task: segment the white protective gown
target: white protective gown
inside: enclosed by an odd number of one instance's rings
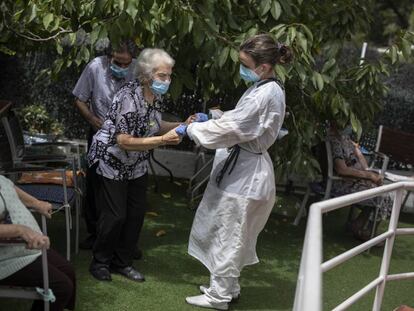
[[[188,126],[187,133],[196,143],[210,149],[217,149],[209,182],[201,202],[197,210],[190,235],[188,253],[204,264],[213,275],[223,277],[239,277],[241,271],[244,266],[257,263],[256,246],[257,237],[265,225],[275,202],[275,185],[273,164],[267,150],[275,141],[284,119],[285,111],[285,97],[284,92],[276,82],[272,81],[258,87],[256,83],[245,92],[233,110],[225,112],[219,119],[200,123],[193,123]],[[235,166],[230,175],[226,172],[218,187],[216,181],[216,176],[223,166],[229,153],[226,148],[231,147],[237,144],[242,148]]]

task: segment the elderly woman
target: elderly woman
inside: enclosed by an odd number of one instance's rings
[[[143,222],[147,204],[146,199],[148,161],[150,150],[163,145],[174,145],[180,143],[180,138],[173,129],[180,124],[162,121],[159,109],[161,104],[161,95],[166,93],[169,87],[174,60],[162,49],[144,49],[138,56],[136,70],[139,79],[127,83],[115,94],[113,102],[101,129],[95,135],[88,156],[89,165],[96,168],[98,179],[95,186],[96,200],[99,215],[97,229],[97,239],[93,248],[93,258],[90,268],[91,274],[98,280],[111,281],[111,272],[118,273],[134,281],[144,281],[144,276],[132,267],[133,250],[138,241]]]
[[[338,175],[344,177],[344,179],[334,181],[332,191],[337,195],[344,195],[373,188],[382,185],[383,181],[383,177],[375,172],[368,170],[368,163],[356,144],[349,138],[352,133],[352,129],[348,127],[341,131],[339,131],[336,124],[332,124],[329,130],[328,138],[332,146],[332,156],[334,163],[334,169]],[[379,206],[379,219],[388,217],[392,209],[392,200],[389,195],[385,195],[366,200],[362,203],[364,206],[361,212],[349,225],[356,239],[365,241],[370,238],[370,234],[374,223],[374,208]]]
[[[26,206],[34,209],[49,218],[51,217],[51,211],[52,207],[50,203],[38,200],[15,186],[12,182],[3,176],[0,176],[0,238],[22,238],[26,243],[26,247],[23,245],[14,245],[0,246],[0,285],[16,286],[23,287],[42,287],[43,281],[41,254],[41,249],[50,245],[49,238],[42,233],[35,219]],[[60,311],[66,309],[73,310],[75,306],[76,284],[75,274],[73,268],[69,262],[54,250],[49,249],[47,253],[48,259],[48,266],[50,287],[56,297],[56,301],[50,304],[50,311]],[[33,303],[32,311],[39,310],[43,310],[43,301],[38,300]]]

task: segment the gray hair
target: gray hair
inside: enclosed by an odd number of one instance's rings
[[[173,67],[175,63],[174,59],[165,51],[163,49],[151,48],[145,48],[139,55],[137,59],[136,70],[135,68],[139,81],[142,82],[147,81],[152,79],[152,74],[160,65],[165,64],[169,66]]]

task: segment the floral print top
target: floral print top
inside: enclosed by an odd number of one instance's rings
[[[337,136],[331,135],[329,138],[332,148],[332,157],[334,162],[337,159],[344,160],[346,165],[355,169],[364,170],[356,154],[355,149],[356,147],[352,141],[348,136],[343,136],[339,135]],[[341,180],[335,180],[333,183],[332,190],[333,196],[340,196],[365,190],[377,187],[371,180],[354,178],[345,178]],[[385,218],[391,214],[393,200],[388,193],[384,195],[368,199],[360,203],[361,205],[375,207],[379,207],[379,216],[385,219]]]
[[[158,96],[152,104],[147,103],[144,97],[142,88],[137,80],[135,80],[123,85],[115,95],[111,106],[106,116],[103,126],[94,136],[88,155],[88,164],[91,166],[97,163],[96,171],[98,174],[110,179],[124,181],[138,178],[147,173],[148,167],[149,151],[128,151],[120,148],[117,142],[117,135],[122,134],[127,134],[136,137],[148,137],[153,136],[159,132],[161,124],[160,99]]]

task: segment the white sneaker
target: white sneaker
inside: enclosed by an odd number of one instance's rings
[[[201,285],[200,284],[199,289],[202,294],[205,294],[207,289],[209,288],[208,285]],[[233,294],[232,292],[232,301],[235,301],[239,299],[240,297],[240,293],[238,293],[234,292]]]
[[[189,304],[200,307],[221,310],[228,310],[228,303],[224,302],[219,303],[209,302],[207,297],[203,293],[203,295],[194,296],[186,298],[186,302]]]

